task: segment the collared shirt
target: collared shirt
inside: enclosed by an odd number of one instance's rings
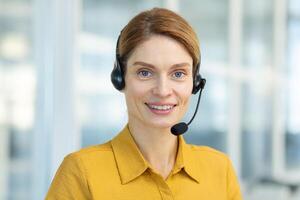
[[[46,200],[88,200],[92,199],[97,200],[240,200],[242,199],[238,182],[231,163],[226,155],[209,147],[186,144],[182,135],[178,137],[179,144],[175,163],[170,175],[165,179],[152,168],[144,158],[137,146],[127,126],[117,135],[117,136],[107,143],[82,149],[65,157],[53,180],[47,195]]]

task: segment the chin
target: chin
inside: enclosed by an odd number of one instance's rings
[[[169,129],[174,125],[177,123],[178,122],[176,122],[172,120],[173,121],[166,121],[159,119],[161,120],[151,120],[147,121],[147,123],[148,125],[154,127],[152,128],[165,129]]]

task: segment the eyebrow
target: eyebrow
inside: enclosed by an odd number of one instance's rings
[[[153,68],[155,68],[154,65],[140,61],[137,61],[132,64],[134,65],[139,65],[147,67],[155,69]],[[175,68],[179,67],[190,66],[190,64],[186,62],[182,63],[180,63],[172,65],[171,68]]]

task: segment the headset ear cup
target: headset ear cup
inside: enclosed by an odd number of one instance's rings
[[[201,84],[201,79],[202,79],[200,74],[197,74],[194,79],[193,82],[193,87],[192,94],[196,94],[200,89],[201,87],[199,86],[201,86],[200,82]]]
[[[206,79],[202,78],[203,77],[199,74],[198,73],[194,80],[192,94],[196,94],[200,89],[203,89],[206,83]]]
[[[117,58],[114,65],[114,68],[111,73],[111,81],[115,88],[120,91],[120,90],[124,89],[125,85],[124,74],[122,70],[121,64]]]

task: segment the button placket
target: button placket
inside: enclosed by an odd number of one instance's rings
[[[162,176],[156,173],[151,170],[152,171],[149,171],[151,177],[157,186],[159,191],[161,195],[163,200],[174,200],[174,198],[172,192],[169,187],[167,183],[162,177]]]

